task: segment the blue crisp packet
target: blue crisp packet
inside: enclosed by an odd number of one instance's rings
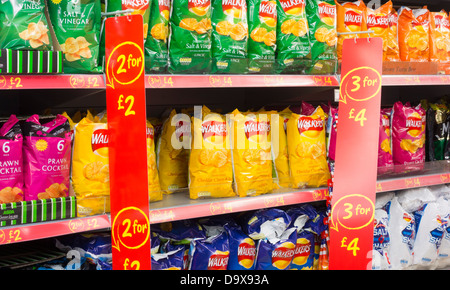
[[[189,270],[226,270],[228,265],[229,255],[229,245],[228,234],[224,231],[219,234],[206,238],[200,239],[196,239],[191,242],[190,251],[190,261]]]
[[[294,256],[297,237],[297,232],[295,228],[288,228],[282,235],[275,239],[270,240],[268,239],[261,239],[258,244],[255,270],[288,270],[291,264],[292,260]]]
[[[229,244],[230,252],[228,264],[228,270],[253,270],[255,265],[256,252],[256,248],[254,240],[252,239],[242,231],[241,227],[234,223],[228,223],[224,225],[224,228],[227,233],[229,237]]]

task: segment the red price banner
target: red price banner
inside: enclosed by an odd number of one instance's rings
[[[143,43],[143,19],[141,15],[133,15],[108,18],[105,24],[106,87],[109,145],[110,171],[110,201],[111,205],[113,270],[146,270],[151,269],[151,261],[148,184],[147,167],[146,114]]]
[[[382,38],[358,38],[344,40],[340,87],[338,136],[336,146],[336,157],[330,221],[330,239],[334,242],[330,244],[329,257],[330,269],[352,269],[356,270],[371,269],[373,241],[373,225],[375,206],[375,196],[377,188],[377,164],[379,129],[380,123],[382,55]]]

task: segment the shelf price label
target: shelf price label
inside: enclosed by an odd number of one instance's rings
[[[105,23],[105,55],[106,65],[105,69],[107,110],[108,118],[110,172],[110,192],[113,269],[118,270],[146,270],[151,269],[150,246],[149,200],[148,193],[146,123],[146,105],[143,42],[143,15],[133,15],[108,18]]]
[[[371,269],[371,264],[373,241],[374,202],[377,189],[377,163],[382,81],[382,38],[358,38],[344,40],[343,49],[339,102],[339,135],[336,146],[336,158],[330,220],[330,239],[336,241],[330,244],[329,257],[330,269]]]

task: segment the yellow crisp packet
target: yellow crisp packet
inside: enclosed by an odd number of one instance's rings
[[[189,150],[189,146],[191,130],[190,125],[190,118],[186,114],[178,113],[174,110],[172,110],[169,118],[165,120],[160,137],[157,144],[157,163],[161,188],[165,194],[169,194],[173,192],[187,187],[188,183],[188,172]]]
[[[224,116],[216,113],[212,113],[208,108],[203,107],[201,112],[195,113],[192,119],[192,142],[189,163],[189,191],[191,199],[195,199],[209,197],[226,197],[235,196],[232,186],[233,178],[233,172],[231,160],[231,150],[229,144],[228,127]]]
[[[163,196],[159,181],[159,178],[156,161],[155,144],[154,139],[155,131],[151,123],[147,120],[147,155],[148,177],[148,184],[149,198],[150,202],[162,200]]]
[[[73,188],[77,198],[78,216],[86,216],[105,213],[110,211],[109,206],[110,189],[109,176],[109,154],[108,150],[109,140],[107,123],[96,123],[88,117],[86,117],[74,126],[74,141],[73,146],[72,169],[71,175]]]
[[[327,160],[325,134],[325,126],[324,122],[326,115],[319,105],[311,116],[300,115],[292,113],[287,123],[287,132],[289,159],[292,185],[295,188],[316,187],[325,186],[330,176]]]
[[[262,113],[242,113],[236,109],[232,114],[231,119],[231,123],[233,135],[232,150],[232,157],[235,180],[235,185],[236,191],[240,197],[251,196],[255,196],[268,193],[277,187],[273,180],[272,171],[273,161],[271,147],[271,133],[270,114]]]

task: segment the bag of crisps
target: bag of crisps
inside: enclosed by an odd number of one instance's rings
[[[400,61],[399,49],[398,40],[398,14],[396,10],[392,9],[390,14],[389,15],[389,30],[387,44],[386,57],[385,61]]]
[[[45,16],[45,0],[12,0],[10,1],[0,1],[0,23],[3,23],[0,27],[0,48],[4,49],[25,50],[52,50],[52,41],[46,17]]]
[[[189,264],[189,270],[226,270],[228,264],[230,251],[229,248],[229,239],[227,234],[224,230],[222,232],[207,238],[200,239],[196,239],[191,242],[190,249],[190,254],[191,258]]]
[[[166,119],[163,125],[162,132],[157,145],[157,163],[159,175],[159,179],[161,188],[165,194],[169,194],[188,186],[188,175],[189,149],[191,134],[190,120],[189,116],[183,113],[177,113],[176,110],[172,110],[168,119]]]
[[[79,216],[86,216],[105,213],[110,211],[109,206],[110,189],[109,176],[109,140],[107,123],[95,123],[93,119],[89,117],[85,117],[80,122],[75,125],[71,175],[73,188],[77,198],[77,211]]]
[[[150,202],[162,200],[163,196],[161,195],[163,194],[160,186],[158,173],[156,161],[155,142],[154,143],[155,134],[154,129],[150,122],[147,121],[147,158],[148,172],[149,198]]]
[[[24,141],[23,146],[24,168],[24,183],[25,187],[24,194],[24,200],[32,200],[65,197],[69,195],[71,158],[71,135],[69,122],[64,116],[58,115],[53,119],[42,124],[38,115],[33,115],[23,124]]]
[[[240,226],[233,222],[229,222],[223,226],[228,235],[229,239],[229,244],[230,252],[228,265],[227,270],[253,270],[255,265],[256,251],[255,241],[245,234]]]
[[[395,103],[393,107],[391,124],[392,128],[392,152],[394,165],[403,164],[416,164],[425,162],[425,139],[426,117],[425,110],[419,105],[415,107],[404,105],[400,101]]]
[[[443,104],[436,103],[438,104],[428,104],[428,107],[426,111],[426,128],[427,132],[426,145],[426,154],[427,152],[426,161],[442,160],[446,159],[445,157],[446,147],[448,143],[448,136],[449,132],[448,129],[450,124],[449,121],[449,111],[447,107]]]
[[[270,114],[260,113],[240,113],[237,109],[233,111],[231,118],[232,138],[232,158],[236,192],[240,197],[255,196],[267,193],[276,188],[272,175],[272,169],[273,163],[271,143],[271,129]]]
[[[146,72],[163,73],[167,71],[168,63],[168,48],[169,26],[169,20],[171,4],[171,0],[152,0],[149,24],[148,35],[144,45],[145,59],[145,66]]]
[[[207,108],[203,106],[202,110],[195,113],[192,119],[192,139],[191,152],[189,162],[189,190],[191,199],[195,199],[207,197],[228,197],[237,195],[232,190],[233,174],[229,136],[229,130],[225,116],[212,112]]]
[[[263,239],[259,240],[257,250],[257,256],[256,261],[255,270],[288,270],[294,257],[296,245],[297,237],[297,233],[296,228],[289,228],[280,235],[274,235],[267,239]]]
[[[249,61],[248,68],[249,73],[273,74],[275,70],[276,33],[277,17],[277,8],[275,0],[249,0],[248,5],[249,17],[248,22],[250,37],[248,40],[248,57]]]
[[[337,13],[337,33],[347,33],[356,32],[367,31],[366,12],[366,6],[363,1],[357,1],[355,2],[346,2],[341,4],[336,1]],[[338,60],[342,60],[342,48],[344,39],[353,38],[363,38],[367,37],[367,34],[344,34],[338,36],[337,51]]]
[[[392,109],[388,108],[386,109],[382,109],[380,115],[380,129],[378,155],[378,167],[389,167],[393,166],[393,160],[391,146],[391,125],[390,123],[391,117],[390,117]]]
[[[375,32],[370,34],[370,37],[378,37],[382,38],[383,42],[383,60],[387,60],[386,59],[388,44],[389,35],[390,31],[389,26],[389,16],[392,10],[392,2],[388,1],[376,9],[372,9],[367,7],[367,29]]]
[[[101,72],[101,67],[98,63],[100,37],[101,15],[101,5],[100,0],[85,0],[81,1],[61,0],[59,1],[48,1],[48,8],[51,21],[57,39],[64,56],[64,72],[69,74],[78,73],[97,73]]]
[[[212,73],[230,73],[243,74],[247,72],[248,66],[247,50],[248,38],[247,5],[245,0],[234,1],[228,0],[216,1],[211,2],[213,10],[211,20],[213,29],[212,32]]]
[[[311,50],[309,38],[309,27],[305,8],[306,4],[304,0],[299,1],[283,0],[277,0],[277,30],[276,35],[277,39],[276,43],[277,45],[276,55],[277,73],[296,73],[303,72],[310,63],[311,55]]]
[[[336,47],[337,43],[336,20],[336,6],[334,0],[328,0],[324,1],[316,0],[306,0],[306,12],[310,29],[309,37],[311,45],[311,57],[313,62],[312,70],[310,73],[316,73],[320,72],[325,73],[333,73],[337,60]]]
[[[24,187],[23,164],[23,139],[22,130],[20,126],[19,121],[15,115],[11,115],[9,119],[3,123],[0,129],[0,148],[2,148],[0,155],[0,161],[2,165],[0,172],[0,204],[23,201],[24,199]]]
[[[211,69],[211,19],[212,9],[210,0],[188,1],[190,0],[174,0],[172,3],[172,10],[170,18],[170,23],[169,58],[169,70],[173,73],[209,73]]]
[[[398,25],[398,38],[400,53],[400,58],[402,61],[423,62],[428,62],[430,53],[429,44],[429,37],[430,29],[429,25],[430,19],[428,9],[424,8],[420,9],[411,9],[407,7],[403,7],[399,10]]]
[[[325,186],[330,176],[327,160],[325,133],[325,126],[324,122],[326,115],[319,105],[312,115],[306,115],[292,114],[287,124],[287,133],[288,143],[289,161],[292,185],[295,188],[316,187]]]
[[[152,2],[151,0],[137,1],[128,1],[106,0],[102,0],[104,3],[104,7],[103,11],[107,13],[116,12],[127,10],[131,10],[131,14],[139,14],[143,16],[144,45],[146,42],[147,36],[148,36],[150,12]],[[101,28],[101,36],[99,51],[99,63],[103,64],[105,53],[105,22],[106,21],[102,21]],[[108,15],[105,19],[109,17],[116,17],[113,15]]]
[[[445,10],[441,10],[440,12],[430,12],[430,44],[430,61],[434,62],[447,63],[450,61],[450,27],[449,16]]]

